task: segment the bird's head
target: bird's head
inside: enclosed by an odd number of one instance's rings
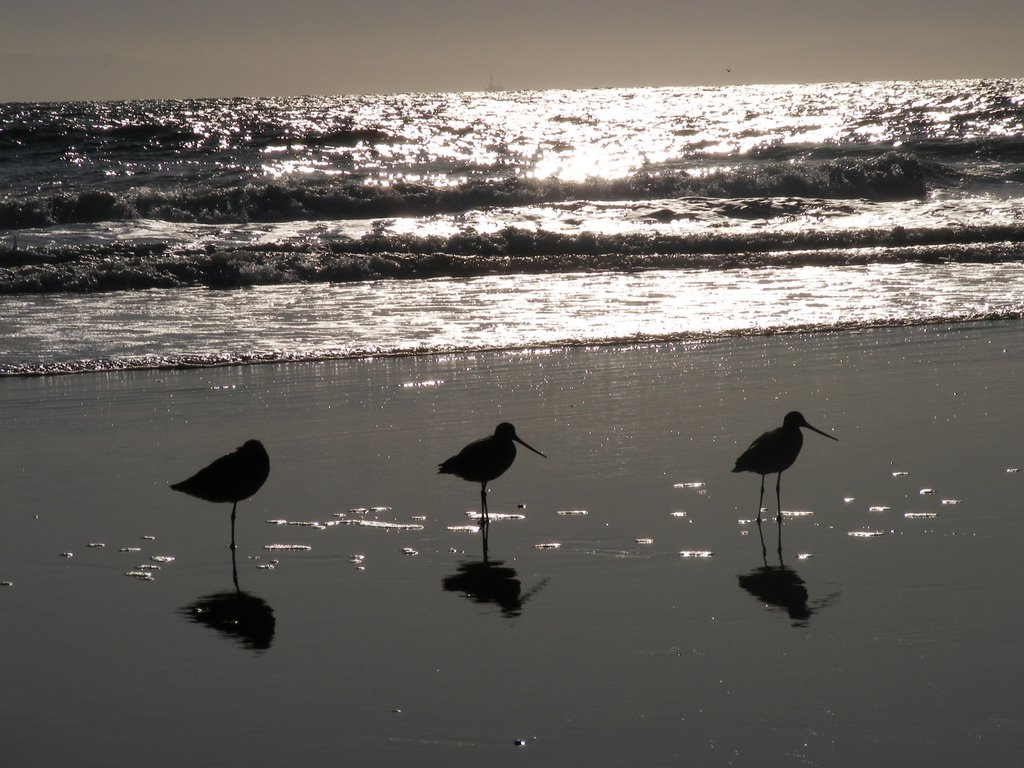
[[[533,452],[547,459],[545,454],[529,445],[518,436],[514,427],[511,423],[506,422],[502,422],[495,428],[495,436],[500,439],[513,441],[518,443]]]
[[[785,415],[783,426],[787,429],[793,429],[806,428],[830,439],[839,440],[834,436],[822,431],[808,423],[800,412],[792,411]]]

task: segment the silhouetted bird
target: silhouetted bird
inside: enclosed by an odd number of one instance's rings
[[[750,446],[736,461],[733,472],[750,471],[761,475],[761,487],[757,520],[760,524],[764,489],[764,476],[771,473],[778,473],[776,489],[777,495],[778,513],[777,520],[782,522],[780,493],[781,473],[790,467],[795,461],[801,449],[803,441],[801,427],[809,429],[833,440],[838,439],[808,424],[801,413],[794,411],[786,414],[782,427],[766,432],[757,438]]]
[[[489,520],[486,497],[488,482],[502,475],[512,464],[516,456],[516,442],[546,459],[546,455],[529,445],[517,436],[514,426],[510,423],[504,422],[497,426],[493,435],[473,442],[466,446],[456,455],[439,464],[439,473],[453,474],[468,481],[481,483],[481,511],[483,523],[487,524]]]
[[[254,495],[264,484],[269,474],[269,457],[263,445],[257,440],[249,440],[234,452],[219,458],[189,478],[170,486],[174,490],[180,491],[204,500],[216,503],[232,502],[231,525],[231,550],[235,549],[234,527],[237,503]]]

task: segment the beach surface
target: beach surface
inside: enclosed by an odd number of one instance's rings
[[[1019,705],[1024,627],[1017,586],[1022,536],[1024,324],[1003,321],[657,344],[1,379],[3,503],[0,519],[0,644],[0,763],[10,768],[49,765],[547,766],[1010,765],[1018,761],[1024,728]],[[262,440],[271,457],[270,479],[255,497],[238,505],[235,591],[227,505],[210,505],[167,488],[252,437]],[[772,476],[766,482],[765,556],[755,518],[760,477],[730,472],[738,454],[793,409],[840,442],[806,432],[803,453],[782,479],[781,569]],[[437,474],[437,464],[508,420],[547,460],[522,449],[512,469],[491,484],[490,512],[489,561],[469,513],[479,509],[479,485]]]

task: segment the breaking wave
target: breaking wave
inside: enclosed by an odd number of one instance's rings
[[[369,233],[361,238],[322,243],[275,244],[177,251],[164,243],[148,244],[118,242],[0,251],[0,294],[82,292],[192,287],[229,288],[278,284],[351,282],[381,279],[414,279],[510,274],[565,273],[585,271],[640,271],[652,269],[730,269],[760,267],[837,266],[886,263],[997,263],[1024,260],[1024,226],[1015,225],[906,230],[900,228],[845,231],[768,232],[714,235],[559,233],[509,227],[494,233],[471,232],[445,237]]]
[[[9,230],[72,224],[141,219],[210,224],[350,219],[449,214],[495,206],[506,207],[558,203],[575,200],[632,201],[694,197],[725,198],[788,197],[887,201],[916,199],[925,195],[929,178],[939,178],[942,169],[927,166],[912,155],[891,152],[868,158],[839,158],[815,164],[772,162],[698,176],[676,170],[647,170],[622,179],[595,179],[579,182],[550,178],[543,179],[516,177],[499,180],[469,180],[453,186],[438,186],[427,183],[399,182],[385,186],[359,183],[255,184],[222,187],[180,188],[172,191],[141,188],[118,191],[100,189],[0,200],[0,227]]]

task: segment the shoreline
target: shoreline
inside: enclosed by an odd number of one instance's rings
[[[331,363],[337,362],[487,354],[547,353],[561,350],[668,345],[704,345],[736,339],[781,337],[838,333],[860,333],[865,331],[921,327],[948,326],[950,330],[963,326],[1009,323],[1024,320],[1024,311],[1009,310],[991,312],[981,316],[959,319],[944,317],[886,320],[868,323],[859,322],[799,325],[766,330],[754,328],[722,332],[681,332],[673,334],[639,334],[632,337],[581,341],[563,340],[544,343],[503,346],[485,346],[456,349],[341,352],[327,349],[320,354],[258,352],[234,355],[185,355],[169,361],[166,356],[150,355],[121,357],[110,359],[91,359],[35,365],[0,364],[0,380],[7,378],[39,378],[88,374],[183,371],[252,366]]]

